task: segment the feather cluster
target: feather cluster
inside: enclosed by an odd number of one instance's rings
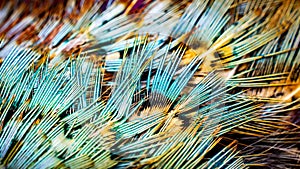
[[[226,168],[230,169],[253,168],[300,168],[300,54],[299,50],[300,36],[300,1],[294,0],[121,0],[20,0],[0,1],[0,168],[68,168],[72,169],[101,168]]]

